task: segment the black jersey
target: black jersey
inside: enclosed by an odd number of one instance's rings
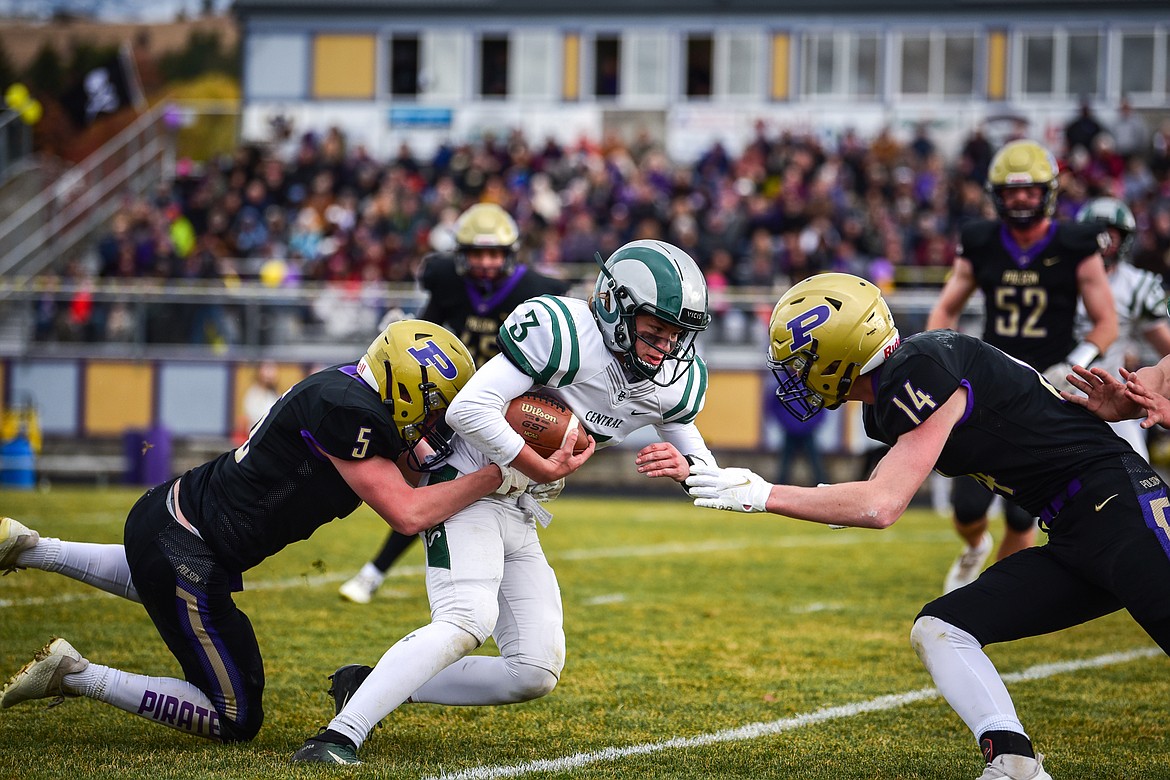
[[[924,332],[904,340],[878,371],[875,381],[875,404],[864,407],[865,430],[870,437],[891,445],[903,434],[920,425],[961,386],[968,388],[968,410],[949,436],[934,469],[945,476],[970,475],[1036,516],[1075,479],[1099,465],[1119,463],[1121,455],[1134,455],[1128,444],[1114,434],[1107,424],[1078,405],[1065,402],[1035,370],[975,338],[946,329]]]
[[[505,319],[522,302],[544,294],[563,295],[568,289],[568,283],[544,276],[522,265],[516,267],[512,274],[495,285],[491,291],[485,291],[457,271],[454,254],[430,254],[424,261],[420,276],[421,286],[430,293],[430,298],[420,317],[451,329],[469,349],[478,368],[498,353],[497,335]]]
[[[345,460],[359,460],[375,456],[396,459],[405,449],[389,412],[375,391],[356,375],[353,363],[316,372],[290,388],[254,427],[246,443],[183,475],[180,493],[181,511],[226,566],[244,571],[293,542],[309,537],[321,525],[352,513],[362,502],[323,453]]]
[[[1077,270],[1080,263],[1099,251],[1100,226],[1086,224],[1052,222],[1046,236],[1025,251],[1018,246],[1005,226],[1000,221],[979,221],[962,228],[959,254],[972,263],[976,281],[984,296],[985,320],[983,340],[1042,371],[1064,360],[1075,345],[1074,326],[1078,297]]]

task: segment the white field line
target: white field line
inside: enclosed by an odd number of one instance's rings
[[[869,713],[896,709],[908,704],[939,697],[938,691],[932,687],[908,692],[878,697],[867,701],[827,708],[769,722],[762,722],[691,737],[676,737],[662,741],[619,747],[610,747],[555,759],[544,759],[507,766],[483,766],[426,778],[426,780],[490,780],[494,778],[515,777],[538,772],[564,772],[599,762],[651,754],[673,749],[682,749],[756,739],[821,723]],[[1002,675],[1005,682],[1033,681],[1060,674],[1120,664],[1161,655],[1162,651],[1154,646],[1079,660],[1039,665],[1017,672]]]
[[[817,537],[776,538],[768,540],[716,540],[692,543],[671,543],[613,548],[586,548],[550,553],[549,558],[554,565],[559,560],[579,561],[631,557],[656,557],[666,555],[686,555],[722,551],[732,551],[764,547],[775,548],[799,548],[894,542],[894,535],[887,532],[880,536],[872,534],[840,535]],[[331,585],[347,580],[352,573],[333,573],[308,575],[268,580],[260,579],[245,579],[245,591],[277,590]],[[80,593],[67,593],[44,597],[0,599],[0,608],[62,604],[111,597],[108,593],[96,590]],[[896,538],[902,541],[944,541],[954,543],[954,533],[907,534]],[[387,573],[387,577],[422,577],[425,573],[425,566],[395,566]]]

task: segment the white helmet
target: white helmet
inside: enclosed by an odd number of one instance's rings
[[[628,367],[636,374],[661,386],[669,385],[681,377],[694,358],[694,339],[710,322],[705,278],[694,260],[684,251],[670,244],[655,240],[638,240],[622,246],[603,262],[599,253],[595,259],[601,268],[590,303],[606,347],[623,357]],[[664,358],[659,365],[652,365],[637,357],[635,346],[640,339],[635,329],[635,316],[640,313],[649,314],[669,324],[683,329],[683,334],[668,353],[647,341],[642,341],[662,353]],[[669,360],[672,369],[659,376]]]

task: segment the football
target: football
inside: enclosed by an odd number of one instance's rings
[[[532,392],[518,396],[509,403],[504,416],[513,429],[525,438],[526,443],[545,459],[559,449],[569,431],[579,426],[578,418],[559,400],[549,395]],[[582,428],[574,445],[574,454],[582,451],[588,446],[588,437]]]

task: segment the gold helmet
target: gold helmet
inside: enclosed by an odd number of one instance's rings
[[[503,249],[505,253],[505,261],[502,273],[506,277],[513,270],[519,242],[519,230],[516,223],[506,210],[494,203],[479,203],[470,207],[460,215],[455,226],[455,239],[457,246],[457,260],[456,267],[459,273],[466,273],[468,265],[465,253],[469,250],[491,248]]]
[[[1017,140],[1007,144],[992,158],[986,186],[997,212],[1001,219],[1016,227],[1024,228],[1052,215],[1056,204],[1058,167],[1054,158],[1048,150],[1032,140]],[[1039,207],[1028,209],[1009,209],[1004,202],[1003,194],[1008,188],[1040,186],[1044,194]]]
[[[451,431],[437,412],[444,411],[475,371],[475,365],[469,350],[454,335],[439,325],[420,320],[400,320],[389,325],[372,343],[358,364],[358,373],[377,390],[390,412],[400,436],[408,450],[408,466],[417,471],[432,471],[449,457]],[[424,438],[435,454],[420,460],[414,449]]]
[[[800,420],[808,420],[823,408],[834,409],[843,403],[853,382],[861,375],[875,368],[887,359],[899,342],[899,334],[889,309],[876,286],[859,277],[842,273],[823,273],[808,278],[790,288],[776,304],[770,319],[770,349],[767,363],[778,381],[777,397],[789,412]]]

